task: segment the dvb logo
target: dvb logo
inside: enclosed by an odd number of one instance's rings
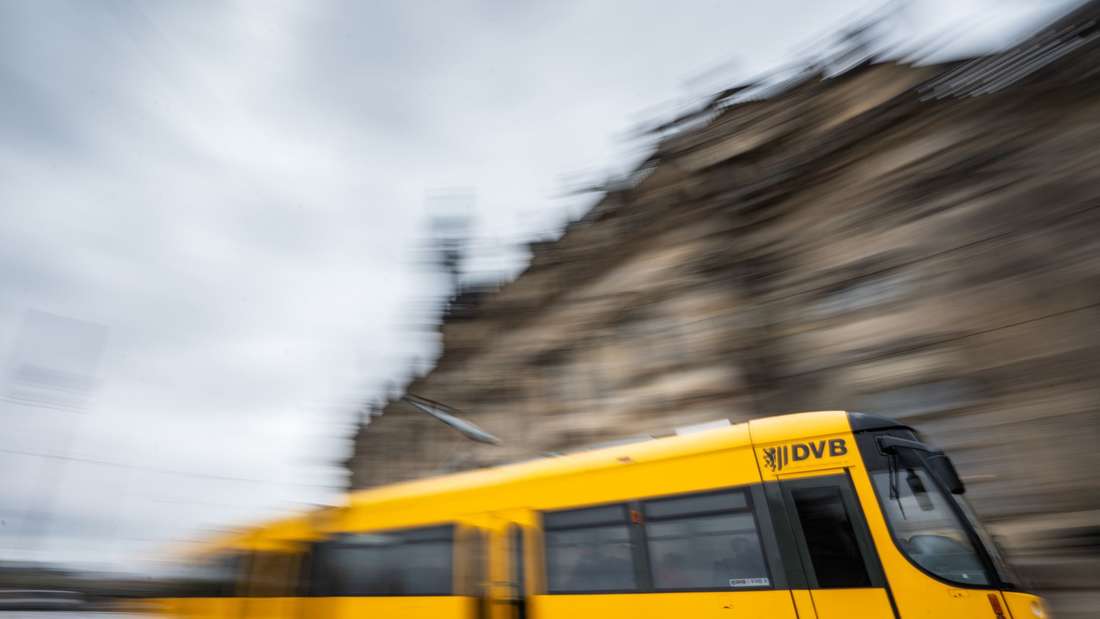
[[[792,462],[797,463],[811,458],[820,459],[826,456],[835,457],[846,455],[848,451],[845,439],[832,439],[815,441],[804,443],[797,443],[775,447],[768,447],[763,450],[764,464],[773,472],[778,472],[782,470]]]

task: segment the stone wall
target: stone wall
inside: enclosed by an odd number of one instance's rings
[[[501,463],[633,436],[669,434],[680,425],[816,409],[861,410],[913,423],[952,454],[970,488],[969,495],[1028,579],[1052,597],[1063,616],[1088,616],[1096,606],[1100,563],[1100,412],[1100,83],[1100,49],[1093,37],[1095,5],[1089,5],[1014,50],[965,63],[921,68],[890,63],[866,64],[837,77],[805,76],[764,97],[713,105],[690,127],[673,128],[627,187],[610,193],[555,243],[539,247],[526,273],[441,327],[445,350],[434,371],[408,385],[406,390],[456,406],[505,442],[501,447],[475,445],[396,401],[374,411],[357,435],[350,467],[355,488],[458,469]]]

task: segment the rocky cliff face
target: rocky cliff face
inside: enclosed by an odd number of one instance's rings
[[[442,325],[445,352],[434,370],[407,389],[459,407],[506,443],[500,448],[474,446],[395,402],[373,412],[356,437],[351,485],[363,487],[460,468],[498,463],[720,418],[736,420],[799,410],[841,408],[890,416],[915,425],[953,454],[970,487],[970,497],[1028,579],[1053,597],[1063,617],[1096,607],[1100,540],[1100,339],[1100,51],[1095,24],[1097,6],[1090,4],[1010,51],[972,61],[925,68],[873,62],[828,79],[809,73],[755,100],[741,91],[728,101],[717,99],[688,126],[667,126],[659,148],[630,182],[614,190],[557,242],[539,247],[527,272]]]

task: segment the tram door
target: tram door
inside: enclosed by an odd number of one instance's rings
[[[531,590],[531,583],[528,535],[529,527],[523,523],[510,518],[501,520],[494,531],[492,583],[490,594],[490,619],[529,619],[528,601]]]
[[[461,524],[456,529],[456,545],[458,560],[458,578],[456,585],[458,594],[466,597],[469,601],[467,617],[471,619],[491,619],[490,598],[490,567],[489,552],[490,530],[479,525]]]
[[[288,551],[263,551],[253,553],[250,558],[247,577],[239,590],[241,596],[238,600],[240,616],[246,618],[279,619],[296,619],[299,612],[298,603],[295,597],[297,590],[297,577],[302,554]]]
[[[817,619],[878,619],[895,616],[886,587],[886,581],[876,552],[849,478],[844,470],[835,470],[819,476],[791,478],[780,477],[780,484],[803,567],[806,573]]]

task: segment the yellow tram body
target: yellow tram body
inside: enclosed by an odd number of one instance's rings
[[[963,500],[961,484],[947,456],[925,444],[914,430],[884,419],[834,410],[766,418],[723,428],[352,492],[343,506],[265,525],[217,542],[207,556],[229,570],[217,586],[162,600],[165,613],[191,619],[349,619],[353,618],[449,619],[645,619],[766,617],[770,619],[882,619],[937,618],[1027,619],[1046,615],[1040,599],[1023,591]]]

